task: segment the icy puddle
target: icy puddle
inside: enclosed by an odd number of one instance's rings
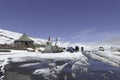
[[[75,54],[77,53],[53,54],[41,54],[41,57],[31,56],[22,57],[16,58],[9,58],[9,65],[8,63],[5,67],[5,78],[4,76],[3,80],[120,80],[120,61],[119,63],[120,57],[116,55],[120,54],[118,53],[101,52],[91,51],[87,51],[82,53],[82,52]]]
[[[20,62],[8,64],[5,68],[6,70],[5,74],[5,78],[3,79],[8,80],[78,80],[82,79],[83,80],[119,80],[120,78],[120,68],[113,67],[97,61],[93,61],[91,60],[88,62],[92,64],[90,65],[86,64],[82,65],[81,66],[79,60],[75,62],[70,60],[52,60],[46,59],[44,63],[43,61],[45,60],[37,61],[22,62],[18,63]]]

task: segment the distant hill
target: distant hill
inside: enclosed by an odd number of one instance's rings
[[[20,33],[11,31],[2,29],[0,29],[0,44],[10,44],[14,42],[14,40],[18,39],[23,35]],[[40,44],[45,44],[47,40],[47,39],[36,38],[32,37],[29,36],[30,40],[31,38],[35,43]],[[60,40],[57,44],[59,45],[57,46],[65,47],[73,45],[72,44],[68,42],[60,42]],[[55,43],[56,42],[53,42],[53,46]],[[46,35],[46,37],[47,37],[47,36]]]
[[[14,42],[14,40],[15,40],[21,37],[23,35],[20,33],[14,32],[6,30],[0,29],[0,44],[6,44],[4,43],[9,44],[10,44]],[[30,37],[28,38],[31,38],[35,43],[42,44],[44,43],[48,40],[38,38]]]
[[[102,41],[97,43],[97,44],[101,45],[99,44],[104,45],[111,45],[116,46],[120,46],[120,37],[116,38],[115,38],[107,40]]]

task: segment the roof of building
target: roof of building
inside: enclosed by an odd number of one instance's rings
[[[17,40],[14,41],[33,41],[33,40],[29,38],[26,34],[24,34]]]

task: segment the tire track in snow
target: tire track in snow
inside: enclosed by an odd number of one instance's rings
[[[106,60],[113,62],[114,64],[112,65],[117,64],[118,66],[116,67],[120,67],[120,60],[118,59],[116,59],[110,56],[106,55],[105,56],[103,52],[97,52],[99,53],[94,53],[97,55],[104,58],[104,59],[108,59]],[[108,54],[109,54],[109,53],[108,52]],[[100,55],[101,54],[103,55]],[[114,57],[115,57],[115,56],[114,55]]]
[[[108,57],[101,55],[99,54],[102,54],[95,51],[84,51],[83,54],[84,55],[89,59],[92,60],[97,60],[102,62],[105,63],[109,64],[116,67],[120,67],[120,64],[114,60]]]

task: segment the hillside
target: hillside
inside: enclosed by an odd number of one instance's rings
[[[6,30],[0,29],[0,44],[5,44],[5,43],[9,44],[15,42],[13,41],[21,37],[23,35],[20,33],[14,32]],[[41,44],[47,42],[45,41],[47,40],[38,38],[28,37],[31,38],[33,40],[34,40],[35,43]]]
[[[19,39],[22,35],[22,33],[15,32],[7,30],[1,29],[0,30],[0,44],[10,44],[14,42],[14,40]],[[31,37],[30,36],[28,37],[34,41],[34,43],[41,44],[45,44],[47,40],[48,39],[44,39]],[[64,47],[71,46],[75,45],[68,42],[62,42],[58,41],[57,45],[58,43],[58,46]],[[53,46],[55,43],[56,42],[53,42]],[[45,37],[47,38],[47,36]]]

